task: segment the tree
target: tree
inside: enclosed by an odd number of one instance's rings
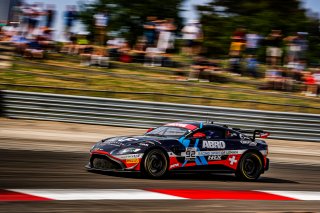
[[[218,55],[227,54],[232,33],[239,26],[245,27],[249,31],[254,31],[260,33],[258,34],[266,35],[273,29],[281,29],[285,35],[287,35],[302,31],[309,32],[310,37],[319,36],[319,31],[314,29],[320,25],[318,19],[309,17],[306,10],[302,8],[300,0],[217,0],[211,0],[208,4],[197,7],[200,15],[204,33],[204,45],[211,54]]]
[[[174,19],[176,24],[181,25],[182,20],[179,14],[181,6],[184,0],[164,0],[160,1],[156,0],[143,0],[145,1],[137,0],[98,0],[93,3],[89,4],[81,4],[80,18],[87,27],[88,31],[92,33],[94,32],[94,25],[93,14],[98,13],[96,12],[103,10],[108,12],[109,20],[108,31],[115,31],[119,33],[127,39],[131,45],[135,43],[137,37],[143,34],[143,24],[148,16],[155,16],[160,19],[170,18]]]

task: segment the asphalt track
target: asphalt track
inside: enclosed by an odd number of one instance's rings
[[[239,182],[232,175],[204,173],[198,174],[171,174],[166,179],[160,180],[145,179],[138,174],[120,173],[89,173],[83,167],[87,162],[89,155],[83,152],[75,152],[70,146],[64,150],[50,150],[49,146],[47,150],[29,150],[16,148],[4,149],[4,144],[16,144],[23,143],[22,139],[17,140],[13,134],[11,138],[0,138],[0,189],[16,189],[20,188],[29,189],[151,189],[204,189],[227,190],[265,190],[320,191],[320,164],[304,165],[293,164],[289,162],[285,163],[271,162],[270,171],[265,174],[256,182]],[[101,200],[97,201],[52,201],[30,202],[0,202],[0,212],[252,212],[320,212],[320,201],[247,201],[225,200],[158,200],[148,201],[144,200],[132,201]],[[35,144],[45,141],[32,139]],[[52,142],[59,144],[59,140],[52,138]]]

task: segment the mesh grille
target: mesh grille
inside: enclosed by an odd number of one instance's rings
[[[93,155],[91,159],[91,166],[96,169],[100,169],[104,170],[111,169],[122,169],[121,165],[118,163],[112,160],[105,156],[97,155]]]

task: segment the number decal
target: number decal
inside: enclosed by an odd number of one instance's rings
[[[197,152],[196,148],[192,147],[193,148],[187,148],[185,154],[185,158],[188,160],[192,160],[196,158],[196,150]]]

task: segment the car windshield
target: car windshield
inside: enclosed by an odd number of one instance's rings
[[[163,126],[161,127],[159,127],[145,134],[145,135],[149,136],[166,137],[171,137],[178,138],[185,135],[189,132],[189,130],[184,128],[179,127]]]

